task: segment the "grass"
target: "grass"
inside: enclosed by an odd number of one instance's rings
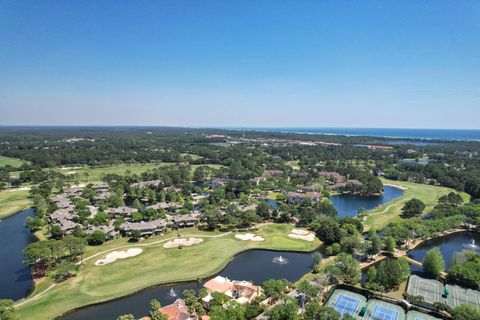
[[[21,159],[8,157],[0,156],[0,167],[3,167],[8,165],[12,167],[17,168],[21,166],[22,164],[27,163],[29,162]]]
[[[269,192],[269,193],[266,198],[269,199],[277,201],[278,198],[280,197],[284,197],[284,194],[280,192]]]
[[[22,210],[29,208],[32,204],[30,199],[28,198],[29,194],[29,190],[15,189],[7,189],[0,192],[0,219],[5,218],[14,214]]]
[[[189,157],[193,160],[195,160],[193,161],[201,159],[204,157],[195,154],[183,153],[180,155],[185,158]]]
[[[137,257],[123,260],[119,260],[111,264],[102,266],[95,266],[94,262],[98,259],[103,258],[105,253],[87,261],[77,276],[58,285],[37,300],[18,307],[17,311],[20,319],[52,319],[72,309],[90,304],[117,298],[153,285],[171,282],[193,280],[210,276],[222,270],[234,255],[245,250],[256,248],[280,250],[311,251],[322,243],[318,240],[311,242],[289,238],[287,235],[293,226],[287,225],[268,224],[261,227],[255,233],[265,238],[263,242],[240,241],[231,234],[217,238],[204,238],[203,242],[197,245],[180,249],[165,249],[161,243],[143,247],[144,251]],[[89,249],[88,255],[102,250],[115,248],[119,246],[127,244],[126,239],[117,239],[103,246]],[[204,232],[193,229],[180,230],[179,234],[189,234],[201,236],[210,235],[218,235],[218,232]],[[175,236],[178,232],[171,232],[161,237],[156,237],[140,244],[144,244]]]
[[[365,227],[367,230],[371,229],[380,230],[385,227],[388,223],[400,220],[401,210],[405,203],[409,200],[416,198],[424,202],[426,206],[425,212],[430,211],[438,202],[439,198],[451,192],[455,192],[455,190],[449,188],[401,181],[397,181],[382,179],[382,183],[401,186],[407,188],[404,192],[402,196],[391,201],[368,212],[368,216],[366,220]],[[460,193],[466,202],[471,198],[465,193]]]
[[[65,167],[57,168],[56,170],[66,175],[72,175],[72,181],[77,180],[82,183],[98,182],[102,181],[102,175],[108,174],[112,174],[125,175],[128,170],[130,173],[139,175],[142,173],[152,169],[173,164],[174,163],[160,163],[145,163],[123,164],[101,167],[91,167],[87,166],[77,167]],[[209,164],[209,166],[213,168],[218,169],[222,167],[221,165]],[[191,165],[192,173],[199,165]]]
[[[291,160],[293,161],[288,161],[287,164],[288,165],[293,169],[297,170],[300,169],[299,160]]]

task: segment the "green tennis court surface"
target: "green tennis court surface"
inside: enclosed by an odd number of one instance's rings
[[[413,274],[408,281],[407,293],[411,295],[418,296],[422,296],[425,302],[432,304],[435,302],[445,302],[445,300],[442,296],[444,289],[444,285],[440,282],[436,280],[422,278]]]
[[[436,280],[422,278],[413,274],[408,281],[407,294],[423,297],[425,302],[432,304],[435,302],[440,302],[445,303],[452,308],[462,304],[470,304],[474,306],[478,309],[480,309],[480,291],[476,290],[468,289],[455,285],[450,285],[448,284],[445,286],[440,282]],[[447,299],[441,296],[446,288],[448,295]]]
[[[474,306],[478,309],[480,309],[480,292],[476,290],[468,289],[455,285],[451,285],[447,284],[446,287],[449,293],[447,300],[447,305],[452,308],[462,304],[470,304]]]

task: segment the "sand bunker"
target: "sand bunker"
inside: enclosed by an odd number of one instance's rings
[[[251,233],[247,233],[245,234],[239,234],[235,235],[236,238],[245,241],[264,241],[264,238],[260,236],[256,236],[256,235]]]
[[[138,248],[131,248],[133,249],[129,249],[126,251],[115,251],[108,254],[107,255],[104,259],[100,259],[95,262],[95,265],[103,265],[115,262],[118,259],[123,259],[136,256],[143,252],[143,250]]]
[[[191,246],[203,242],[203,239],[196,238],[190,237],[192,238],[178,238],[167,242],[162,246],[165,248],[176,248],[182,246]]]
[[[290,234],[288,234],[288,237],[296,239],[299,239],[307,241],[312,242],[315,240],[315,234],[311,232],[305,230],[297,229],[292,229]]]
[[[392,184],[384,184],[384,186],[388,186],[396,188],[403,190],[408,190],[408,188],[403,186]]]
[[[308,235],[310,232],[306,230],[300,229],[292,229],[291,232],[292,234],[303,235]]]
[[[31,187],[22,187],[18,188],[10,189],[9,192],[25,191],[31,190]]]

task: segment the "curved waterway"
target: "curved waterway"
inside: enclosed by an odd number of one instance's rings
[[[30,275],[29,268],[23,264],[23,249],[35,239],[30,232],[25,226],[25,219],[29,216],[34,216],[34,209],[27,209],[0,221],[0,299],[8,299],[17,300],[25,297],[32,288],[32,279]]]
[[[399,188],[390,186],[384,186],[384,191],[382,195],[374,196],[343,195],[338,195],[330,196],[329,198],[336,209],[339,217],[349,216],[353,217],[357,215],[360,209],[364,209],[369,210],[373,209],[381,205],[391,201],[403,195],[403,190]]]
[[[290,281],[296,281],[302,276],[310,271],[313,263],[312,253],[280,252],[256,249],[241,253],[234,258],[220,274],[225,277],[236,280],[246,280],[251,281],[256,284],[260,284],[269,279],[280,279],[284,278]],[[181,297],[183,290],[190,289],[199,290],[202,286],[203,282],[196,282],[161,286],[150,288],[135,294],[116,300],[80,309],[72,313],[61,318],[63,320],[86,320],[95,319],[114,320],[119,316],[125,314],[132,314],[136,317],[144,316],[148,314],[150,301],[155,298],[163,305],[167,305]],[[288,260],[288,264],[276,264],[272,262],[273,258],[281,256]]]
[[[418,261],[422,262],[426,255],[427,251],[435,247],[439,248],[445,260],[445,266],[447,270],[451,266],[453,257],[455,252],[460,252],[466,250],[470,250],[480,252],[480,234],[473,232],[459,232],[425,241],[414,249],[408,252],[408,256]]]
[[[330,196],[329,198],[337,211],[339,217],[348,216],[356,216],[360,209],[370,210],[393,200],[403,195],[403,190],[399,188],[390,186],[384,186],[384,191],[382,195],[372,196],[367,196],[349,195],[345,194]],[[262,199],[274,209],[278,209],[280,206],[280,202],[270,199]]]

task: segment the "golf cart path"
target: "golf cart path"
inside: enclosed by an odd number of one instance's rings
[[[145,247],[154,245],[175,239],[179,238],[190,237],[216,238],[223,237],[232,234],[232,231],[217,235],[200,235],[196,234],[186,235],[171,237],[164,239],[148,243],[141,244],[137,244],[125,245],[109,249],[99,252],[87,257],[76,263],[76,265],[81,265],[82,263],[100,255],[102,255],[111,251],[127,248],[136,247]],[[44,290],[33,296],[22,300],[15,304],[15,307],[18,307],[27,303],[38,299],[52,289],[58,284],[54,283],[48,287]]]

